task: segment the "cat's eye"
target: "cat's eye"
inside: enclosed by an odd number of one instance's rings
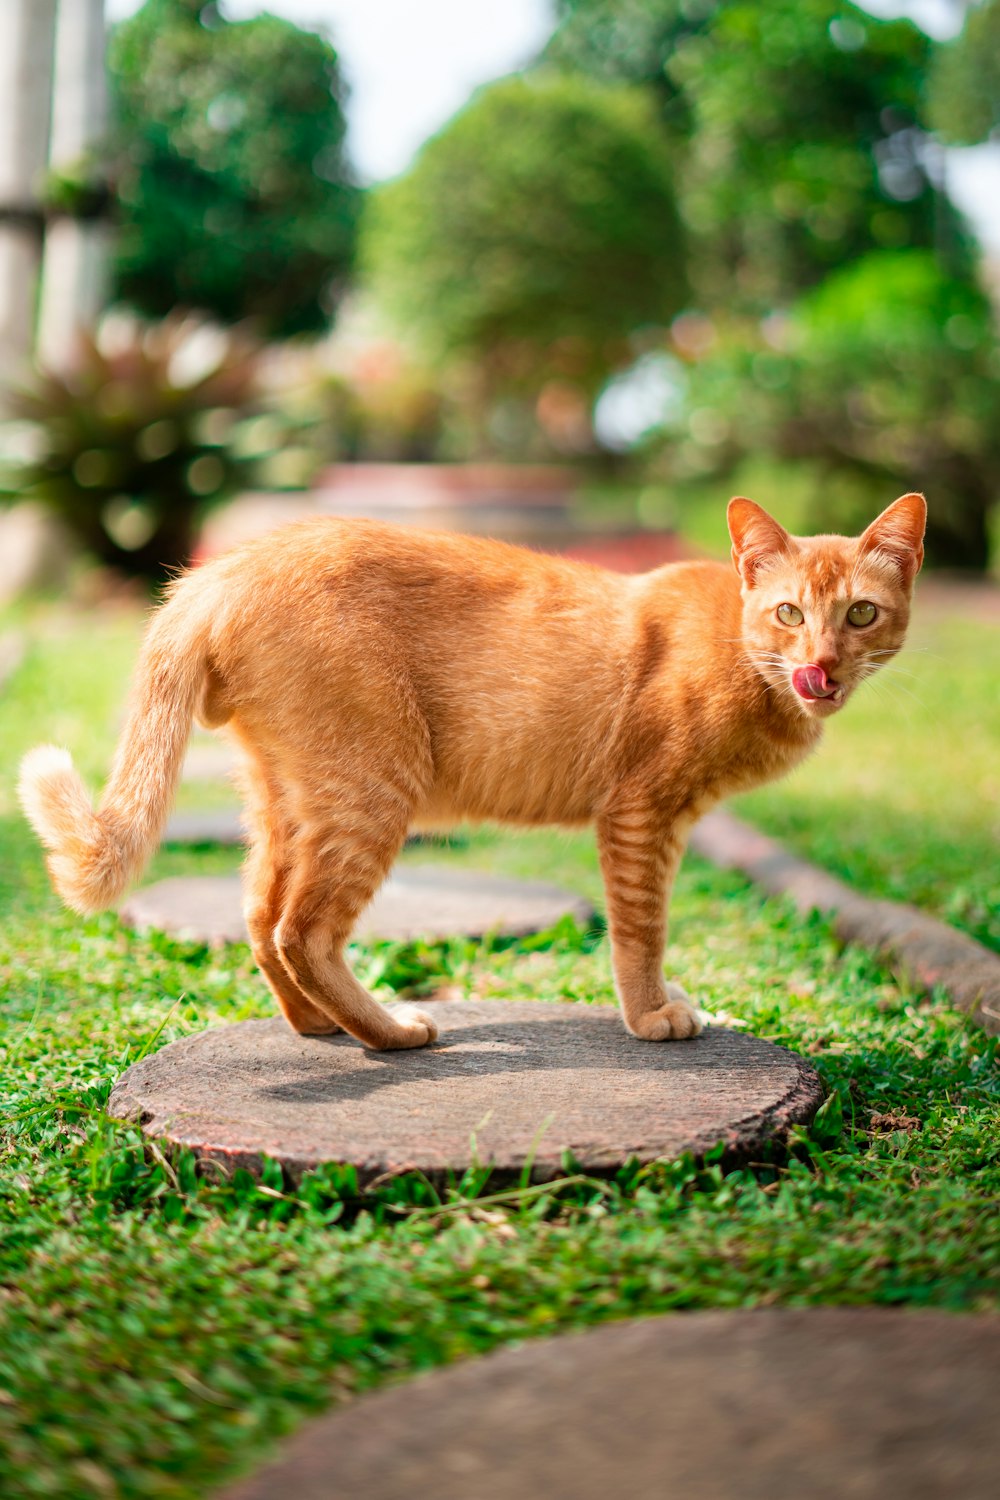
[[[863,627],[872,624],[877,616],[877,610],[874,604],[868,601],[859,601],[851,605],[847,612],[847,619],[850,624],[856,627]]]
[[[777,606],[776,614],[779,620],[784,624],[791,626],[796,626],[803,623],[803,613],[798,607],[790,603],[783,603]]]

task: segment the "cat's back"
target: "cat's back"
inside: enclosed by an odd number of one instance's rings
[[[343,626],[355,615],[412,632],[416,625],[488,615],[498,627],[503,614],[530,612],[556,618],[611,606],[629,592],[629,580],[588,563],[533,551],[490,538],[428,530],[359,518],[316,517],[293,523],[238,547],[190,575],[184,587],[211,588],[218,596],[220,629],[230,617],[244,630],[252,619],[259,627],[274,612],[285,621],[300,610],[310,620],[335,617]]]

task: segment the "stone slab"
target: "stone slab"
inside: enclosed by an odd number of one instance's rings
[[[207,845],[237,846],[243,843],[247,835],[241,812],[235,808],[220,807],[176,813],[170,818],[162,839],[163,844],[192,846]],[[468,837],[461,832],[445,834],[414,834],[407,838],[406,847],[459,848],[468,845]],[[2,640],[0,640],[0,664],[2,664]]]
[[[865,897],[826,871],[789,852],[781,844],[722,810],[709,813],[692,831],[690,848],[719,866],[740,871],[770,894],[788,896],[803,914],[816,909],[829,917],[840,940],[868,947],[885,960],[901,978],[927,993],[940,988],[958,1008],[968,1013],[991,1034],[1000,1034],[1000,957],[968,935],[908,904]]]
[[[1000,1319],[878,1309],[816,1309],[676,1314],[533,1342],[439,1371],[357,1401],[299,1431],[276,1462],[219,1495],[220,1500],[415,1500],[613,1500],[944,1500],[993,1500],[997,1492],[996,1394],[1000,1387]]]
[[[191,783],[219,781],[229,783],[241,767],[242,759],[238,746],[224,735],[201,730],[195,730],[188,745],[182,769],[182,780]]]
[[[238,810],[220,809],[176,813],[168,822],[162,841],[165,845],[218,845],[233,846],[241,844],[247,834]]]
[[[258,1171],[265,1156],[282,1162],[293,1180],[323,1161],[355,1164],[361,1184],[415,1168],[436,1181],[476,1164],[492,1164],[501,1175],[519,1174],[529,1161],[535,1181],[560,1176],[566,1150],[589,1172],[610,1172],[633,1156],[644,1162],[691,1152],[699,1157],[722,1141],[733,1161],[752,1158],[793,1124],[809,1122],[824,1096],[815,1071],[796,1054],[753,1036],[712,1028],[696,1039],[657,1045],[627,1035],[616,1008],[578,1003],[442,1001],[433,1005],[441,1034],[436,1046],[400,1052],[371,1053],[346,1035],[299,1037],[279,1018],[222,1026],[176,1042],[128,1068],[114,1088],[107,1110],[114,1116],[139,1120],[148,1134],[194,1150],[201,1158]]]
[[[354,935],[359,939],[406,941],[422,938],[440,940],[455,937],[481,938],[489,933],[519,938],[546,930],[568,915],[584,926],[593,919],[593,907],[574,894],[544,883],[512,880],[471,871],[440,867],[398,866],[360,919]],[[136,891],[121,908],[121,920],[138,931],[159,930],[183,939],[211,944],[249,941],[242,909],[241,885],[237,876],[174,877]]]

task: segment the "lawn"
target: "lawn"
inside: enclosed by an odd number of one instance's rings
[[[41,737],[66,742],[95,782],[107,767],[138,622],[128,608],[81,617],[48,608],[29,617],[33,648],[8,690],[0,722],[0,964],[2,1135],[0,1174],[0,1491],[3,1495],[196,1497],[259,1459],[306,1414],[373,1385],[510,1341],[611,1318],[676,1309],[805,1303],[906,1304],[966,1311],[1000,1305],[1000,1159],[998,1045],[947,1009],[907,994],[864,952],[839,949],[827,926],[694,859],[685,863],[675,901],[670,967],[718,1019],[807,1053],[831,1090],[830,1102],[787,1162],[729,1174],[683,1162],[477,1205],[478,1178],[438,1202],[412,1178],[360,1206],[343,1174],[321,1171],[291,1195],[279,1178],[201,1181],[187,1158],[167,1159],[101,1113],[114,1079],[129,1061],[194,1029],[273,1011],[245,947],[210,950],[127,934],[111,915],[83,922],[58,907],[12,795],[17,757]],[[927,649],[905,663],[922,676],[914,705],[853,704],[817,758],[782,787],[747,801],[745,810],[864,883],[923,901],[984,935],[996,934],[994,853],[984,799],[996,774],[996,628],[927,619]],[[530,943],[386,947],[357,950],[358,971],[379,990],[612,1001],[606,939],[565,927]],[[600,899],[599,877],[589,836],[481,834],[436,858],[553,878]],[[235,855],[224,851],[160,854],[152,874],[232,867]]]

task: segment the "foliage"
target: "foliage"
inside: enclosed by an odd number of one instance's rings
[[[194,0],[147,0],[140,12],[114,29],[109,50],[120,226],[117,268],[117,293],[145,315],[160,316],[178,306],[203,309],[225,322],[255,316],[263,332],[277,337],[326,327],[338,287],[351,266],[359,197],[344,158],[345,123],[337,52],[325,39],[268,14],[239,24],[222,21],[217,7]]]
[[[255,444],[244,423],[258,398],[257,349],[244,334],[213,331],[191,320],[176,317],[150,329],[113,319],[98,336],[82,336],[77,362],[68,371],[40,371],[31,386],[7,398],[19,421],[16,436],[26,455],[0,475],[0,488],[25,499],[38,498],[60,516],[90,555],[117,569],[159,582],[190,560],[197,523],[207,509],[249,481]]]
[[[0,749],[0,1053],[0,1281],[0,1486],[6,1494],[192,1498],[258,1460],[304,1415],[359,1390],[506,1343],[612,1319],[684,1309],[842,1303],[990,1310],[1000,1302],[997,1045],[943,1009],[915,1001],[859,950],[839,951],[825,924],[763,899],[735,876],[686,860],[677,895],[671,965],[725,1022],[806,1052],[839,1097],[787,1163],[729,1174],[685,1160],[477,1204],[481,1176],[437,1197],[413,1176],[393,1183],[361,1213],[349,1176],[322,1170],[291,1192],[274,1169],[264,1179],[197,1177],[190,1157],[145,1148],[135,1127],[109,1122],[101,1109],[116,1074],[145,1051],[212,1024],[271,1012],[246,947],[211,950],[126,934],[112,915],[86,921],[60,910],[49,893],[39,852],[14,806],[13,771],[20,753],[55,726],[90,774],[106,769],[139,622],[111,612],[86,621],[60,613],[33,621],[31,654],[8,688]],[[438,949],[440,980],[468,995],[613,1000],[608,950],[563,931],[544,943]],[[596,894],[596,862],[589,837],[481,835],[461,854],[441,857],[554,878]],[[926,659],[955,715],[950,784],[961,780],[965,732],[980,736],[981,679],[966,672],[989,625],[976,625],[940,663]],[[865,753],[890,806],[909,760]],[[866,808],[851,805],[840,825],[844,846],[867,844]],[[207,855],[164,856],[159,873],[203,872]],[[939,817],[933,793],[909,827],[915,839]],[[382,954],[359,949],[360,966],[377,983]],[[912,739],[943,715],[937,697]]]
[[[99,153],[90,150],[71,162],[49,167],[39,186],[39,196],[46,213],[60,214],[83,220],[98,218],[108,213],[113,201],[107,178],[106,167]]]
[[[627,83],[644,86],[656,96],[662,123],[677,145],[686,141],[693,127],[690,96],[671,72],[671,59],[687,40],[705,34],[720,7],[719,0],[556,0],[556,28],[543,53],[543,60],[569,72],[591,76],[606,83]]]
[[[394,345],[372,350],[364,371],[326,372],[315,376],[287,394],[283,408],[300,422],[317,467],[335,462],[424,462],[437,457],[443,444],[446,419],[446,402],[442,384],[435,373],[406,358]]]
[[[683,251],[667,161],[645,100],[629,89],[596,87],[584,80],[541,74],[489,85],[424,148],[410,172],[377,193],[364,225],[364,258],[377,296],[406,329],[440,356],[469,355],[478,360],[489,390],[540,385],[553,374],[591,391],[622,356],[626,338],[640,326],[668,321],[684,297]]]
[[[981,142],[1000,131],[1000,0],[986,0],[967,11],[962,32],[953,42],[939,49],[930,79],[930,111],[932,122],[945,138],[953,144],[966,145]]]
[[[968,248],[957,216],[926,173],[920,118],[930,42],[910,21],[880,21],[845,0],[773,0],[765,6],[743,0],[561,0],[561,20],[545,56],[564,66],[641,83],[654,90],[662,105],[665,142],[677,167],[681,209],[692,243],[692,280],[701,303],[764,310],[821,281],[827,272],[873,247],[944,246],[957,266],[968,264]]]
[[[683,424],[702,436],[720,472],[742,454],[768,452],[787,458],[819,460],[828,469],[829,483],[816,524],[850,530],[858,523],[857,506],[837,506],[837,488],[843,473],[865,476],[899,490],[925,490],[929,504],[927,556],[939,565],[983,569],[989,561],[988,519],[1000,491],[1000,356],[988,301],[971,283],[944,275],[928,251],[874,252],[833,275],[798,303],[787,320],[722,326],[717,345],[691,368]]]

